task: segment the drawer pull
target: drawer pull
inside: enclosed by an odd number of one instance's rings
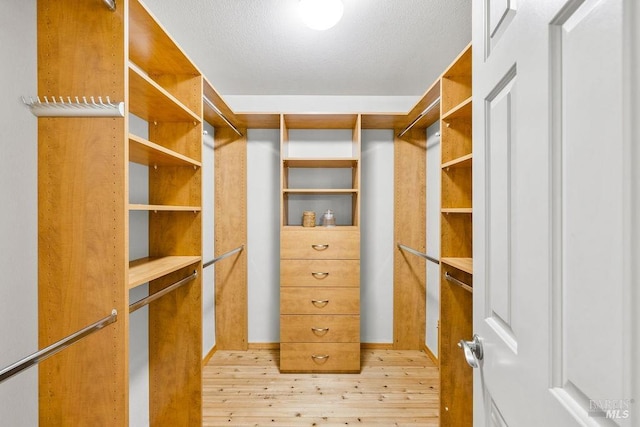
[[[329,274],[329,272],[313,272],[311,273],[313,277],[320,280],[326,278]]]
[[[324,363],[328,360],[329,356],[330,355],[318,355],[312,354],[311,357],[316,363],[321,362],[319,363]]]
[[[329,300],[311,300],[312,304],[317,307],[319,308],[323,308],[324,307],[328,304]]]
[[[321,336],[326,335],[327,332],[328,334],[329,328],[324,328],[312,327],[311,329],[314,334],[318,336]]]
[[[329,244],[312,244],[311,246],[314,250],[318,251],[322,251],[326,250],[329,246]]]

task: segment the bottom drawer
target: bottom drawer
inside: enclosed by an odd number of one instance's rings
[[[360,343],[323,343],[319,344],[311,343],[280,343],[280,372],[351,372],[356,373],[360,372]]]

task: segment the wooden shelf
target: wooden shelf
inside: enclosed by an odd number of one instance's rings
[[[468,97],[464,101],[452,108],[442,116],[442,121],[449,121],[457,119],[471,119],[472,115],[472,97]]]
[[[146,75],[133,64],[129,64],[129,94],[130,104],[129,108],[130,112],[144,119],[149,122],[188,122],[201,123],[201,118],[188,108],[172,95]]]
[[[198,212],[202,210],[200,206],[183,206],[161,205],[137,204],[129,204],[129,211],[170,211],[179,212],[183,211],[188,212]]]
[[[327,227],[319,225],[317,225],[314,227],[304,227],[300,225],[286,225],[281,228],[287,231],[300,231],[317,230],[321,230],[329,232],[333,231],[354,230],[359,230],[359,226],[347,225],[339,225],[331,227]]]
[[[201,167],[201,162],[195,160],[167,148],[134,135],[129,134],[129,161],[136,163],[146,165],[179,166],[192,166]]]
[[[299,189],[295,189],[289,188],[287,189],[283,189],[283,194],[333,194],[337,195],[344,194],[356,194],[360,191],[357,189]]]
[[[472,214],[472,208],[443,208],[442,207],[441,212],[447,214]]]
[[[159,278],[180,269],[196,263],[201,260],[201,256],[168,256],[164,257],[148,257],[129,262],[128,283],[129,290],[155,279]]]
[[[285,169],[286,168],[352,168],[357,166],[358,159],[354,158],[286,158],[283,160]]]
[[[168,74],[185,74],[200,75],[199,71],[148,10],[137,0],[129,0],[129,58],[149,73]]]
[[[407,115],[403,113],[368,113],[362,115],[362,120],[361,129],[398,129],[404,127],[406,124],[406,119]]]
[[[355,128],[356,123],[358,116],[357,114],[284,114],[284,120],[288,129],[351,129]]]
[[[473,274],[473,258],[461,258],[445,257],[440,259],[440,262],[447,265],[470,274]]]
[[[235,115],[240,125],[244,128],[267,129],[280,129],[280,113],[264,113],[242,112]]]
[[[472,159],[473,155],[471,153],[446,162],[441,165],[442,169],[449,168],[468,168],[472,167]]]

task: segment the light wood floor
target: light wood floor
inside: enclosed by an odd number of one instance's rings
[[[246,352],[238,351],[217,351],[204,369],[203,390],[203,426],[343,426],[348,425],[371,426],[438,426],[439,399],[438,370],[427,356],[421,351],[362,350],[362,370],[360,374],[279,374],[279,352],[275,350],[251,350]]]

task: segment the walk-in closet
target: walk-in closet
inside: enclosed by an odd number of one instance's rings
[[[167,2],[159,0],[32,0],[8,3],[0,20],[2,74],[0,186],[4,203],[0,219],[0,421],[7,426],[388,426],[638,426],[640,322],[635,308],[640,304],[640,148],[640,102],[640,6],[633,0],[466,1],[230,0]]]

